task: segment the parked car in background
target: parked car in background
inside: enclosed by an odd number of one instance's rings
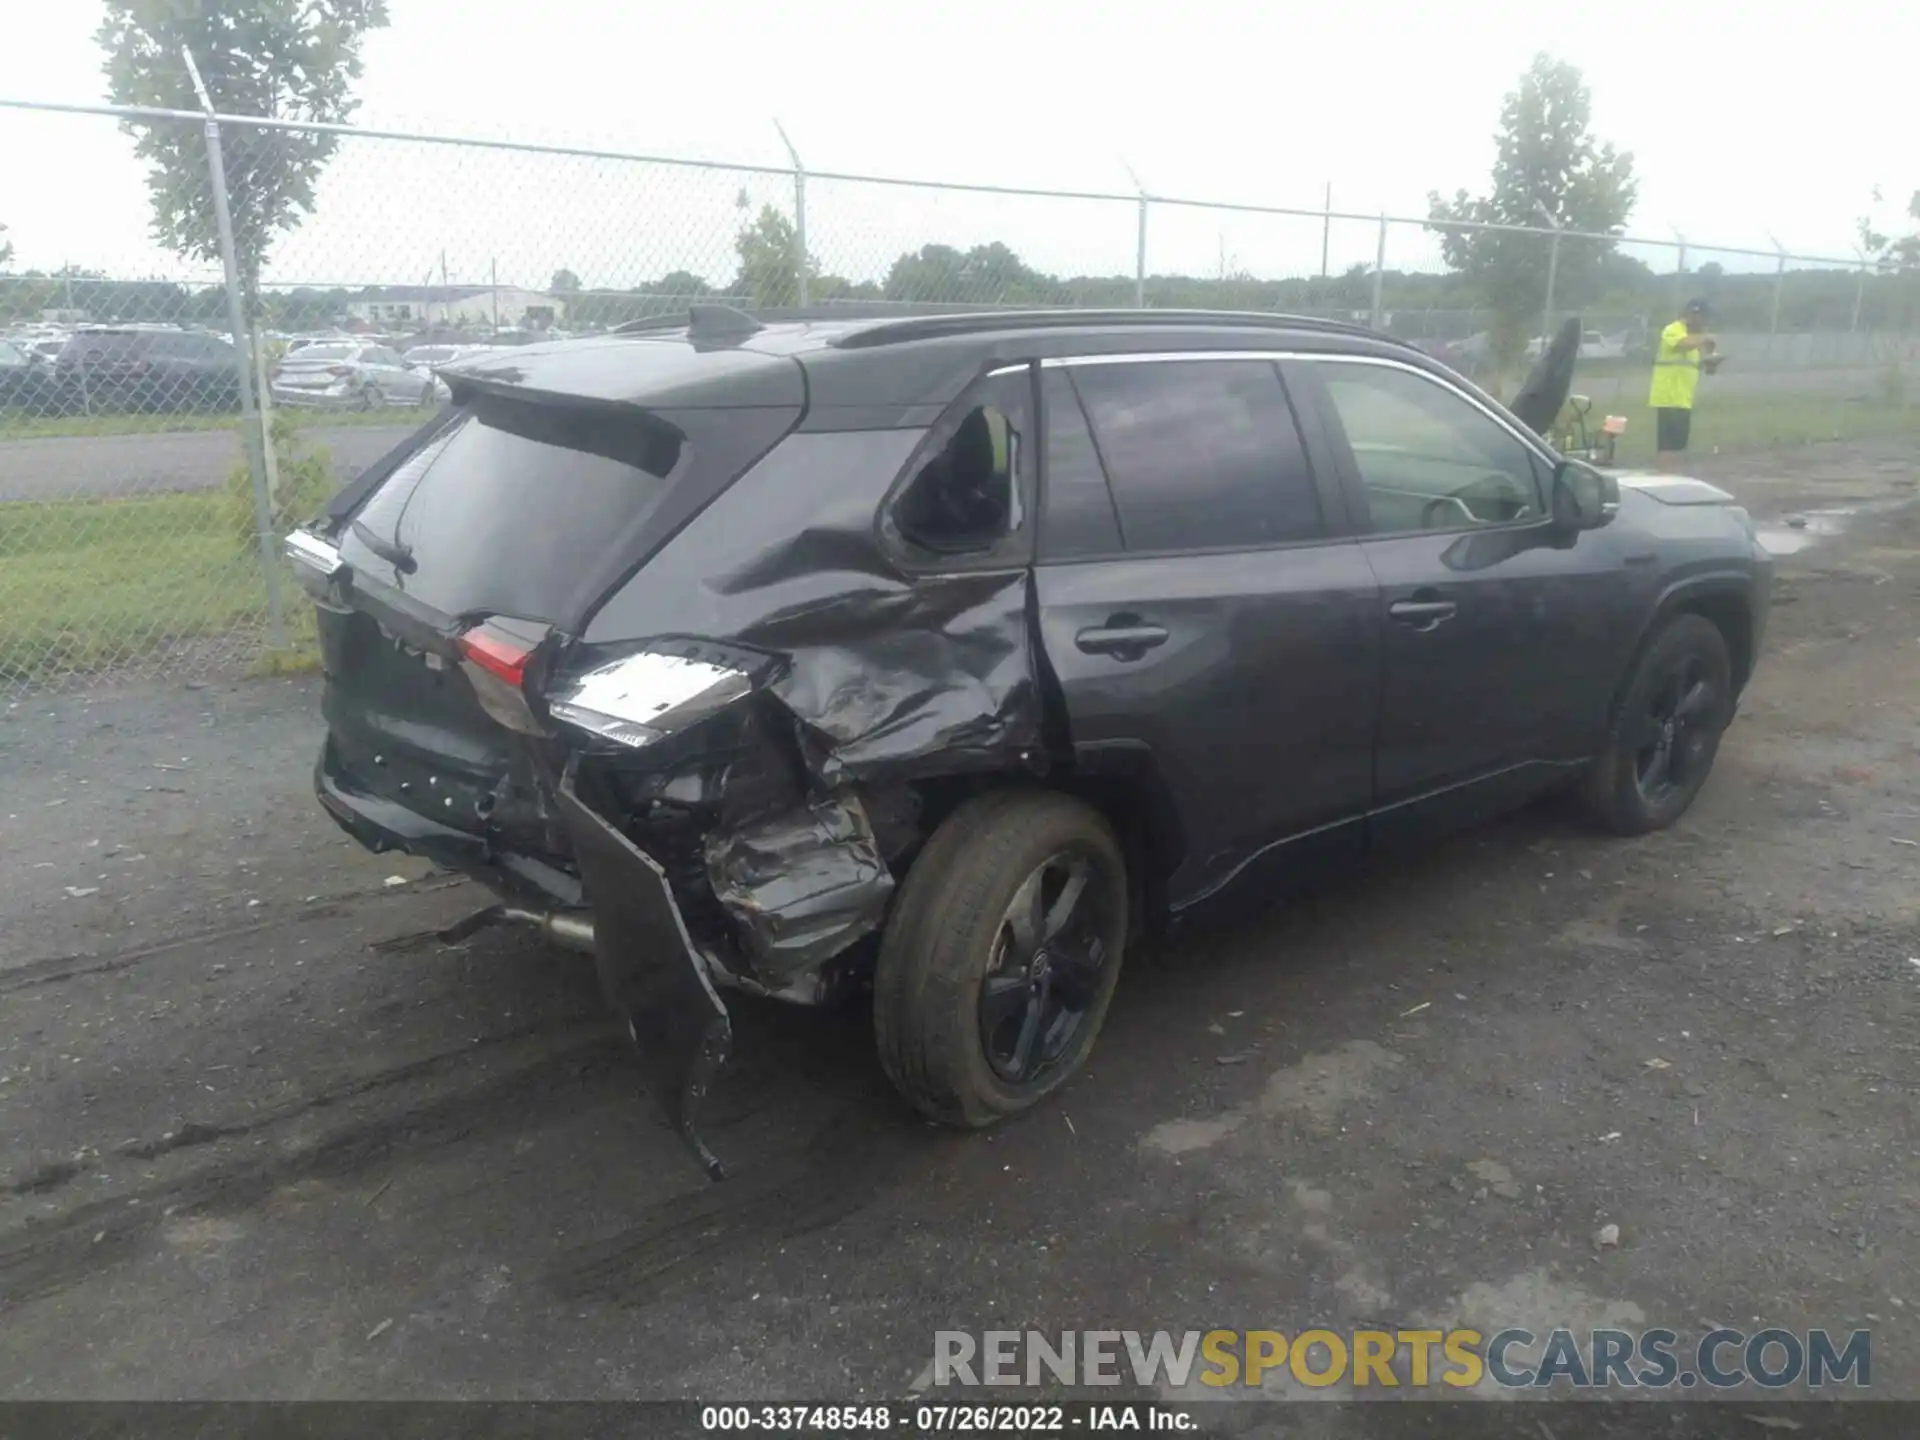
[[[1480,331],[1463,338],[1442,342],[1427,352],[1443,363],[1464,374],[1472,375],[1484,368],[1491,358],[1491,340],[1488,332]]]
[[[507,921],[589,951],[679,1130],[716,1175],[692,1113],[732,1043],[726,990],[816,1004],[869,986],[880,1062],[908,1101],[938,1122],[980,1127],[1041,1101],[1087,1058],[1136,930],[1260,904],[1367,855],[1406,848],[1569,785],[1601,827],[1636,835],[1677,821],[1705,781],[1764,634],[1771,563],[1732,495],[1695,479],[1607,475],[1542,440],[1570,391],[1578,328],[1556,343],[1507,408],[1407,344],[1354,326],[1280,315],[1073,311],[793,322],[698,305],[686,320],[478,358],[449,368],[454,404],[343,490],[286,548],[318,609],[328,731],[314,776],[320,804],[363,845],[426,856],[492,886],[500,901],[444,937]]]
[[[464,352],[476,348],[457,344],[429,344],[412,347],[403,354],[402,359],[407,366],[429,368],[448,363],[460,357]]]
[[[234,346],[217,335],[171,327],[129,325],[84,327],[75,331],[58,353],[53,372],[57,404],[65,414],[105,411],[147,412],[237,410],[240,400]]]
[[[36,411],[53,408],[52,367],[48,361],[15,342],[0,339],[0,405]]]
[[[1623,359],[1627,356],[1628,346],[1625,336],[1607,336],[1597,329],[1585,329],[1582,334],[1578,355],[1583,360]],[[1530,361],[1539,359],[1544,351],[1544,341],[1537,336],[1529,341],[1524,351],[1524,357]]]
[[[270,382],[273,403],[285,406],[374,409],[402,406],[429,406],[445,392],[428,369],[413,366],[387,346],[348,342],[312,343],[290,353],[271,371]]]

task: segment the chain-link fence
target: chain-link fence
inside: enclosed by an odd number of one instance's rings
[[[1626,459],[1645,438],[1648,363],[1659,329],[1696,293],[1711,298],[1727,363],[1702,406],[1711,445],[1853,435],[1912,422],[1905,376],[1920,355],[1920,277],[1872,274],[1859,260],[1791,256],[1772,246],[1718,251],[1673,238],[1596,237],[1545,228],[1435,228],[1423,219],[1205,202],[1171,197],[933,184],[772,166],[732,166],[600,151],[94,106],[0,105],[0,153],[96,157],[38,169],[0,198],[16,258],[0,250],[0,690],[43,688],[75,677],[192,675],[241,668],[307,643],[307,609],[281,593],[277,537],[413,429],[446,393],[433,368],[474,350],[598,332],[705,300],[749,307],[1182,307],[1302,313],[1364,322],[1407,339],[1497,389],[1512,384],[1558,320],[1579,314],[1585,336],[1576,388],[1629,419]],[[161,221],[129,175],[119,125],[162,167]],[[76,193],[92,222],[74,225]],[[42,232],[62,234],[56,261]]]

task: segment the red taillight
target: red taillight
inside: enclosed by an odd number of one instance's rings
[[[517,637],[498,624],[484,623],[463,634],[457,642],[464,670],[473,686],[476,698],[489,715],[509,728],[526,733],[543,733],[543,728],[529,706],[524,689],[528,667],[548,627],[538,626],[528,638]]]
[[[462,655],[498,678],[517,687],[524,683],[527,664],[534,648],[499,634],[483,625],[463,635],[457,643]]]

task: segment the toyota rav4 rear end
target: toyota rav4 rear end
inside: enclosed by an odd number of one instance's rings
[[[500,901],[470,922],[534,921],[553,938],[593,950],[609,999],[654,1063],[672,1121],[714,1175],[720,1167],[695,1134],[691,1112],[731,1042],[720,985],[816,1003],[862,971],[902,859],[916,844],[924,767],[1017,769],[1033,751],[1037,722],[1027,644],[1024,564],[914,584],[877,559],[874,514],[928,428],[913,412],[847,417],[820,403],[805,434],[809,377],[793,351],[821,343],[794,326],[750,346],[747,332],[619,335],[489,356],[449,370],[451,406],[342,492],[322,519],[288,538],[287,552],[319,611],[327,733],[314,778],[320,802],[363,845],[418,854],[482,880]]]

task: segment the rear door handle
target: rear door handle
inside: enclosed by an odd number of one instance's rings
[[[1075,636],[1075,643],[1081,651],[1091,654],[1106,654],[1122,660],[1139,659],[1149,650],[1165,643],[1169,638],[1169,633],[1164,627],[1144,622],[1130,616],[1114,616],[1104,626],[1081,629]]]
[[[1399,622],[1421,630],[1431,629],[1455,615],[1457,607],[1454,602],[1441,600],[1405,600],[1392,603],[1388,611],[1390,617]]]

